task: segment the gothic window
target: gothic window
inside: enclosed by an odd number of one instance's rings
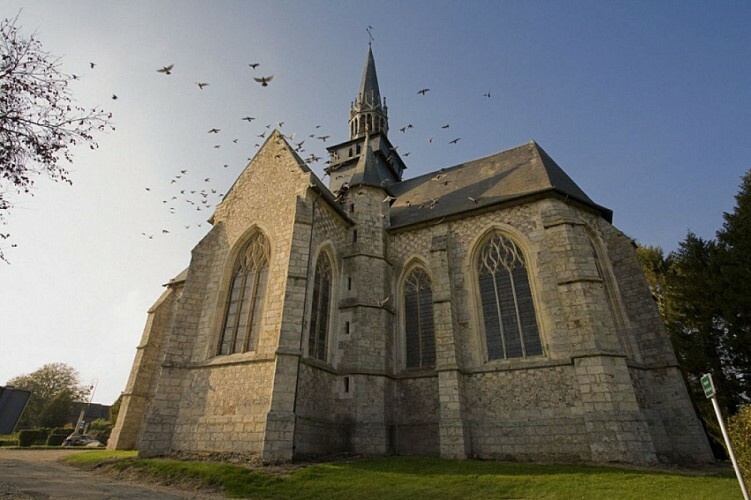
[[[543,354],[524,255],[514,242],[502,235],[496,233],[489,239],[480,252],[477,263],[478,269],[479,287],[488,359],[492,360],[533,356]]]
[[[313,286],[313,291],[308,350],[308,355],[313,358],[319,359],[325,361],[327,354],[327,337],[330,317],[330,309],[332,290],[332,268],[330,260],[326,253],[322,252],[317,260]]]
[[[268,242],[262,233],[256,231],[245,246],[237,260],[232,276],[228,301],[224,319],[221,342],[219,348],[219,355],[231,354],[254,350],[260,331],[263,305],[268,274],[269,247]]]
[[[435,338],[433,316],[432,289],[430,279],[426,272],[421,268],[417,268],[406,277],[404,288],[404,308],[406,347],[406,369],[431,368],[435,366]]]

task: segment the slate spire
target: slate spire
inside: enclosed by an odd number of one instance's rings
[[[350,139],[354,139],[364,137],[366,133],[382,132],[386,134],[388,130],[388,121],[386,101],[381,98],[371,44],[369,44],[365,67],[357,97],[351,106],[349,123],[350,127]]]

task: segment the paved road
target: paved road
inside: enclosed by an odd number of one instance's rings
[[[109,500],[124,499],[141,499],[168,500],[175,499],[222,498],[204,493],[194,493],[154,486],[140,485],[118,481],[109,477],[58,463],[59,458],[68,454],[77,452],[81,450],[21,450],[0,448],[0,499],[26,500],[33,499],[105,499]]]

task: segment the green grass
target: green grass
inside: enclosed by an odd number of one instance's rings
[[[326,463],[291,469],[283,472],[266,470],[250,470],[241,466],[208,462],[191,462],[166,459],[137,459],[134,452],[85,451],[68,457],[66,461],[90,466],[120,458],[109,466],[115,469],[136,471],[166,483],[189,479],[205,485],[223,488],[227,496],[266,499],[387,499],[494,499],[517,498],[570,499],[728,499],[741,498],[740,488],[731,471],[718,475],[692,475],[578,465],[538,465],[483,461],[468,461],[396,457]]]

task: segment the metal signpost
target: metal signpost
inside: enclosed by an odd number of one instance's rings
[[[745,500],[749,500],[749,495],[744,482],[742,474],[738,466],[736,458],[721,413],[719,405],[716,398],[716,393],[711,374],[704,374],[700,380],[706,397],[711,400],[721,429],[728,453],[730,457]]]

